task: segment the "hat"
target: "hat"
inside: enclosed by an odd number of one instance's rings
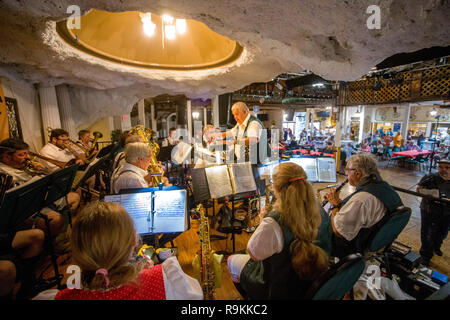
[[[442,159],[438,160],[438,163],[441,163],[450,164],[450,159]]]

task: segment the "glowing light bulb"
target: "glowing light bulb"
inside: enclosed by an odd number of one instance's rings
[[[145,14],[141,14],[141,20],[143,24],[143,28],[144,32],[147,36],[153,36],[155,32],[156,26],[151,20],[151,13],[147,13]]]
[[[166,14],[165,13],[162,17],[165,24],[172,24],[174,19],[172,16]]]
[[[184,34],[186,30],[186,20],[184,19],[176,19],[176,29],[179,35],[180,34]]]
[[[171,40],[175,39],[176,33],[176,29],[174,25],[165,25],[165,35],[167,39]]]

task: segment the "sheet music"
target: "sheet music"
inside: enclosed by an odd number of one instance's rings
[[[317,165],[318,170],[319,180],[321,182],[335,182],[337,181],[335,160],[332,158],[318,158],[317,161],[318,167]]]
[[[193,191],[195,200],[196,202],[200,202],[205,201],[211,198],[205,170],[204,168],[195,168],[191,171],[192,183]]]
[[[186,203],[186,194],[185,190],[170,190],[168,191],[155,191],[154,207],[155,215],[155,224],[154,222],[155,232],[167,233],[178,232],[182,232],[186,230],[187,226]]]
[[[104,201],[107,202],[111,202],[119,204],[126,210],[133,220],[134,222],[137,234],[145,234],[152,233],[151,208],[151,204],[152,192],[142,192],[142,193],[110,195],[105,196]]]
[[[311,182],[314,182],[319,181],[317,169],[317,164],[316,159],[312,158],[291,158],[290,161],[295,163],[301,166],[304,170],[307,176],[307,180]]]
[[[234,192],[237,194],[247,192],[256,191],[256,185],[252,170],[250,163],[246,163],[235,163],[230,165],[230,169],[232,174],[232,182],[234,185]]]
[[[233,194],[233,191],[229,175],[227,165],[222,165],[220,166],[210,167],[205,169],[211,197],[213,199],[219,198]]]
[[[178,164],[182,164],[190,155],[191,154],[192,146],[184,142],[181,141],[173,148],[172,153],[172,161]]]

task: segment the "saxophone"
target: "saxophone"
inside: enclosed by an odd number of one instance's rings
[[[200,249],[193,261],[194,270],[198,268],[197,277],[203,290],[205,300],[214,300],[214,292],[216,287],[220,287],[221,283],[221,267],[220,263],[224,255],[218,255],[214,253],[211,248],[209,230],[209,223],[203,205],[199,204],[196,209],[199,214],[200,224],[199,229]]]
[[[159,154],[160,147],[156,142],[152,141],[152,137],[156,134],[153,130],[147,128],[142,125],[137,125],[128,132],[128,136],[135,135],[140,135],[144,142],[150,146],[151,152],[151,163],[148,169],[148,171],[155,174],[155,176],[152,176],[152,186],[157,187],[162,181],[162,176],[161,167],[158,163],[157,159],[157,155]]]

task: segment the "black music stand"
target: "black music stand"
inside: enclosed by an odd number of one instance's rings
[[[12,189],[6,192],[1,209],[2,213],[0,216],[0,232],[4,232],[16,228],[27,219],[35,215],[44,219],[46,226],[46,235],[49,240],[48,247],[55,273],[55,277],[48,279],[39,279],[36,288],[43,290],[48,289],[56,285],[60,290],[65,287],[60,284],[63,277],[59,272],[51,237],[49,225],[50,221],[47,216],[40,213],[43,208],[64,196],[69,192],[78,167],[78,165],[74,165],[41,178],[34,181]]]

